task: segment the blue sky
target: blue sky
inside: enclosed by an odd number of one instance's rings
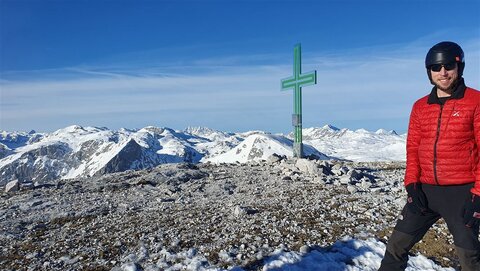
[[[329,124],[342,128],[376,130],[380,128],[405,132],[411,107],[415,100],[427,94],[431,88],[423,65],[426,52],[435,43],[446,40],[455,41],[463,47],[466,57],[465,79],[468,86],[480,89],[480,1],[381,0],[299,1],[80,1],[74,0],[52,1],[0,0],[0,130],[49,132],[74,124],[86,126],[104,126],[111,129],[144,127],[150,125],[180,129],[190,126],[204,126],[225,131],[262,130],[275,133],[292,131],[293,91],[280,91],[280,80],[291,76],[293,67],[293,46],[302,43],[302,71],[317,70],[317,85],[303,88],[303,127],[318,127]]]

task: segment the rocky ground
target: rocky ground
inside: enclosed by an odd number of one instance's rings
[[[23,184],[17,192],[0,192],[0,266],[6,270],[181,270],[175,266],[194,257],[202,257],[201,266],[228,269],[236,266],[246,270],[259,270],[263,259],[276,250],[304,251],[327,248],[342,237],[349,236],[359,239],[374,237],[386,241],[404,202],[405,194],[402,183],[404,163],[352,163],[348,162],[286,159],[271,157],[268,161],[243,164],[165,164],[152,169],[119,173],[85,179],[60,180],[44,184]],[[444,266],[458,268],[451,240],[444,223],[440,221],[414,249]]]

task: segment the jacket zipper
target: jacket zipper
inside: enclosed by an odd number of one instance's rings
[[[436,137],[434,145],[434,157],[433,164],[434,178],[437,185],[440,185],[438,180],[437,171],[437,144],[439,139],[441,124],[441,120],[443,109],[444,104],[440,104],[440,111],[438,119],[437,126]]]

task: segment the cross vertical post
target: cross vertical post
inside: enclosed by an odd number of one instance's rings
[[[302,132],[302,94],[301,90],[303,86],[314,85],[317,81],[316,70],[307,73],[301,74],[301,44],[294,45],[294,57],[293,76],[286,78],[281,80],[281,90],[285,90],[294,89],[294,113],[292,116],[292,124],[294,127],[294,138],[293,153],[294,157],[301,158],[303,157]]]

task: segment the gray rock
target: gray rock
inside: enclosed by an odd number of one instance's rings
[[[358,192],[358,188],[357,187],[352,185],[348,185],[347,188],[348,192],[353,193],[351,194]]]
[[[234,210],[233,208],[233,213],[235,216],[236,217],[241,217],[247,215],[255,214],[257,211],[249,207],[237,206],[235,206]]]
[[[20,184],[18,180],[13,180],[15,181],[12,181],[8,183],[7,184],[5,188],[5,192],[7,193],[11,193],[14,192],[19,191],[20,187]]]
[[[274,154],[268,157],[267,159],[267,163],[272,164],[278,163],[283,160],[287,158],[285,156],[281,156],[275,153]]]
[[[312,175],[318,175],[322,174],[318,166],[314,161],[306,159],[298,159],[295,164],[296,168],[302,172]]]
[[[369,180],[367,179],[362,179],[362,181],[357,183],[357,186],[362,187],[360,188],[366,189],[370,188],[372,185],[372,183],[366,180]]]
[[[339,178],[340,185],[341,184],[346,185],[351,183],[352,181],[351,177],[347,176],[343,176]]]
[[[125,263],[127,264],[123,264],[121,268],[122,271],[141,271],[143,270],[139,264],[135,263]]]
[[[347,174],[350,170],[349,168],[340,164],[336,164],[332,166],[331,172],[336,175],[339,176],[341,176]]]
[[[350,176],[352,179],[359,180],[363,177],[363,174],[357,170],[353,169],[352,169],[347,172],[347,176]]]
[[[310,248],[306,245],[302,245],[304,246],[300,247],[300,253],[305,254],[309,252],[310,250]]]

